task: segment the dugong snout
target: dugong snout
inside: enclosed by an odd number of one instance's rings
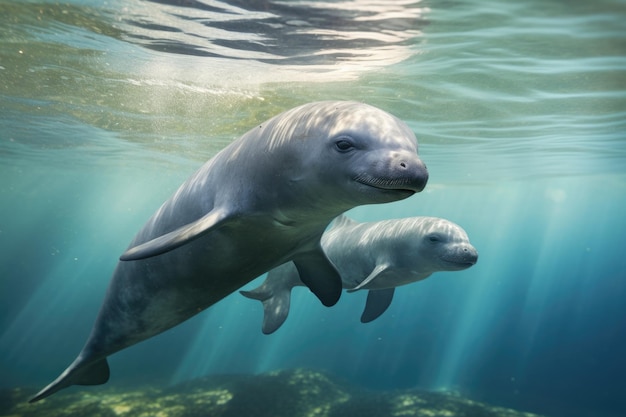
[[[478,256],[478,252],[477,251],[473,246],[469,245],[465,245],[462,249],[463,253],[463,260],[467,263],[471,265],[473,265],[477,263]]]
[[[478,252],[471,244],[465,243],[463,244],[459,244],[455,250],[450,252],[450,255],[445,257],[444,260],[455,270],[460,270],[468,268],[472,266],[477,263],[478,257]]]
[[[408,189],[416,193],[423,191],[427,183],[429,176],[427,168],[421,159],[412,153],[407,156],[403,154],[401,154],[396,157],[397,170],[406,172],[406,184],[409,188]]]
[[[402,188],[415,193],[421,192],[426,186],[429,176],[427,168],[421,159],[415,153],[404,151],[399,152],[392,152],[385,168],[389,172],[390,177],[395,179],[389,184],[395,188]]]
[[[381,159],[374,161],[367,171],[357,176],[355,180],[364,184],[377,188],[387,190],[403,191],[407,192],[411,195],[422,191],[426,186],[429,176],[426,166],[422,161],[417,154],[405,151],[397,151],[389,154],[387,158]]]

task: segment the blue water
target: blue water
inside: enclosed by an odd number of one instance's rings
[[[269,117],[298,104],[323,99],[353,99],[373,104],[402,118],[416,133],[431,178],[425,191],[399,203],[356,208],[348,214],[360,221],[422,215],[444,217],[462,226],[481,255],[477,265],[465,271],[438,273],[422,282],[398,289],[391,307],[382,317],[364,326],[359,320],[366,294],[345,294],[335,307],[325,308],[303,288],[294,289],[291,314],[282,329],[270,336],[261,335],[261,307],[236,293],[184,324],[111,357],[112,385],[149,381],[166,385],[215,373],[256,373],[295,366],[327,370],[358,385],[380,389],[413,387],[454,391],[478,400],[557,417],[626,415],[626,260],[626,3],[622,1],[439,1],[229,2],[71,1],[66,3],[0,0],[0,387],[43,387],[71,362],[87,338],[117,259],[142,224],[190,173],[233,139]]]

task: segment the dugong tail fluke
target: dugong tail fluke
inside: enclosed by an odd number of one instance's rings
[[[31,403],[38,401],[47,397],[64,388],[74,385],[99,385],[107,382],[110,374],[108,363],[105,357],[89,364],[85,363],[82,357],[79,356],[59,377],[32,397],[28,402]]]
[[[261,301],[263,305],[264,315],[262,327],[263,334],[270,334],[276,331],[285,321],[289,312],[291,291],[294,286],[302,285],[297,269],[291,261],[278,267],[272,270],[268,273],[268,277],[262,285],[254,290],[246,291],[243,290],[239,292],[246,297]]]

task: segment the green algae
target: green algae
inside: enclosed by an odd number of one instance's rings
[[[322,373],[300,369],[279,371],[258,375],[229,375],[211,376],[183,383],[170,388],[143,387],[124,391],[113,388],[97,388],[79,387],[65,390],[34,404],[27,403],[28,398],[36,391],[19,388],[0,391],[0,417],[248,417],[379,417],[383,416],[396,417],[541,417],[535,414],[521,412],[474,401],[455,394],[413,390],[391,391],[368,391],[352,387]]]

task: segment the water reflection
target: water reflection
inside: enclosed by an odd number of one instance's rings
[[[322,72],[335,70],[345,74],[374,67],[390,65],[405,59],[416,52],[414,46],[425,23],[424,15],[428,10],[415,1],[386,2],[381,0],[307,1],[232,1],[153,0],[146,2],[136,2],[123,8],[122,28],[124,39],[150,49],[174,54],[252,60],[264,63],[299,66]]]

